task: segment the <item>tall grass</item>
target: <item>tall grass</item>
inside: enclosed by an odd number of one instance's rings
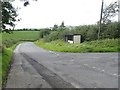
[[[0,87],[2,87],[2,53],[0,53]]]
[[[0,84],[2,84],[4,80],[5,79],[9,68],[10,62],[12,58],[13,52],[15,48],[17,45],[16,43],[14,46],[13,44],[13,46],[8,48],[4,48],[1,56],[3,57],[0,57],[0,63],[1,67],[0,72]]]
[[[97,41],[99,40],[94,41],[90,41],[79,44],[70,44],[65,42],[61,40],[58,40],[54,41],[47,43],[49,42],[44,42],[43,40],[39,40],[35,42],[35,44],[45,49],[54,51],[63,52],[75,52],[73,53],[82,52],[116,52],[120,51],[120,49],[117,49],[120,48],[120,46],[119,48],[118,45],[118,39],[104,39],[106,40],[101,40]]]

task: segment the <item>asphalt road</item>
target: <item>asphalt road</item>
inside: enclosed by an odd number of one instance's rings
[[[16,48],[14,52],[13,59],[13,63],[11,66],[11,68],[6,85],[6,88],[118,88],[118,76],[119,78],[118,71],[118,53],[62,53],[44,50],[44,49],[38,47],[31,42],[27,42],[25,43],[19,44]]]

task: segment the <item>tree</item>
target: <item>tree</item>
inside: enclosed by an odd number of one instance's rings
[[[63,20],[60,26],[59,27],[60,32],[61,30],[65,30],[65,27],[64,22]]]
[[[98,39],[100,39],[100,35],[101,29],[102,27],[106,25],[104,24],[108,24],[112,22],[111,18],[115,17],[119,11],[119,9],[118,11],[119,6],[117,1],[113,3],[110,3],[107,7],[103,8],[104,0],[102,0],[101,13],[100,17],[100,21],[98,22],[99,24]],[[104,25],[102,26],[100,25]]]
[[[58,25],[56,23],[52,29],[54,31],[56,31],[58,29]]]
[[[104,24],[103,27],[103,31],[101,33],[101,38],[104,38],[102,39],[107,38],[118,38],[119,36],[119,32],[118,34],[119,30],[118,28],[120,27],[118,22],[112,22],[108,24]]]
[[[103,15],[102,19],[104,24],[112,22],[111,18],[115,17],[117,14],[119,10],[118,11],[119,6],[117,1],[113,3],[111,3],[106,7],[103,9]]]
[[[41,28],[39,38],[43,38],[48,35],[50,34],[50,29],[46,28],[42,29]]]
[[[0,12],[2,11],[2,14],[1,12],[0,15],[1,13],[2,19],[0,19],[1,22],[0,22],[2,29],[0,29],[2,32],[12,33],[9,31],[12,29],[7,29],[6,26],[13,27],[14,29],[15,25],[15,21],[20,21],[20,19],[16,20],[17,15],[18,16],[17,12],[17,8],[16,10],[12,5],[9,0],[6,2],[3,0],[2,1],[0,0],[0,5],[2,8],[2,10],[1,9]],[[29,5],[29,0],[23,0],[24,3],[24,7],[25,6]],[[32,1],[36,1],[38,0],[34,0]],[[21,1],[22,1],[22,0],[21,0]]]
[[[16,12],[17,11],[12,5],[10,2],[6,2],[2,1],[1,4],[2,2],[2,32],[5,32],[10,33],[10,29],[7,29],[6,26],[15,27],[15,26],[14,22],[17,21],[16,18],[18,15]]]
[[[64,28],[65,27],[64,22],[63,20],[60,26],[60,27]]]

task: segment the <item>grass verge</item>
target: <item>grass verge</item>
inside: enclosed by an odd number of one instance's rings
[[[100,40],[92,41],[84,42],[80,44],[70,44],[65,42],[61,40],[58,40],[50,42],[44,42],[43,40],[39,40],[35,42],[36,46],[37,44],[38,46],[43,48],[49,50],[60,52],[72,52],[76,53],[85,52],[118,52],[120,51],[120,47],[117,46],[119,46],[118,44],[118,40],[120,39],[106,39],[104,40]]]
[[[13,51],[17,45],[18,44],[13,45],[12,47],[8,48],[4,48],[0,57],[0,68],[1,66],[0,71],[0,85],[2,88],[2,84],[3,84],[6,77],[9,69],[12,56],[13,52]]]

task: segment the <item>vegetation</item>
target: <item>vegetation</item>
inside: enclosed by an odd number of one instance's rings
[[[6,78],[7,73],[9,69],[9,65],[10,65],[11,59],[12,58],[13,51],[17,44],[9,48],[4,48],[3,52],[2,52],[2,69],[0,70],[1,73],[0,73],[0,77],[2,77],[0,78],[0,84],[4,83],[2,81],[4,81],[5,78]],[[1,61],[0,61],[1,62]],[[1,63],[0,64],[1,64]]]
[[[50,42],[44,42],[43,40],[39,40],[35,42],[35,44],[45,49],[54,51],[63,52],[75,52],[73,53],[80,52],[116,52],[120,51],[120,47],[118,47],[118,40],[120,39],[104,39],[106,40],[101,40],[89,41],[79,44],[71,44],[67,43],[62,40],[58,40]]]
[[[0,88],[2,84],[2,53],[0,53]]]
[[[98,22],[99,26],[98,35],[98,41],[100,39],[100,35],[101,31],[103,28],[102,27],[102,23],[103,25],[108,24],[112,22],[111,18],[115,17],[119,11],[119,9],[118,11],[119,6],[117,1],[113,3],[112,3],[103,9],[104,1],[105,0],[102,0],[101,12],[100,19]]]
[[[54,26],[53,29],[43,29],[40,34],[40,38],[47,42],[49,42],[60,39],[64,39],[64,35],[69,34],[81,34],[82,36],[82,42],[86,41],[90,41],[97,40],[97,34],[99,26],[97,24],[93,25],[86,25],[71,27],[62,27],[62,28],[59,26],[57,26],[56,30]],[[100,39],[104,39],[108,38],[112,39],[113,37],[114,39],[120,37],[119,33],[120,27],[120,23],[118,22],[113,22],[111,23],[102,25],[102,31],[101,29]]]
[[[4,46],[9,47],[15,44],[20,41],[34,41],[38,39],[39,37],[39,31],[12,31],[14,32],[10,34],[8,33],[2,33],[2,42]]]
[[[15,25],[14,22],[17,21],[16,18],[18,14],[16,12],[17,10],[13,7],[11,3],[9,2],[0,1],[0,2],[2,5],[2,25],[1,23],[2,27],[2,32],[6,32],[10,33],[10,29],[6,28],[6,25],[10,26],[14,28]]]
[[[103,15],[102,19],[103,23],[106,23],[104,24],[112,22],[112,17],[116,17],[114,16],[118,15],[119,9],[118,1],[116,1],[114,2],[109,4],[108,6],[104,7],[103,12],[102,11]]]
[[[54,25],[53,29],[44,30],[40,31],[40,40],[36,41],[35,44],[39,46],[48,50],[58,51],[63,52],[116,52],[120,51],[117,49],[119,49],[118,45],[119,45],[118,41],[120,36],[119,34],[120,24],[119,22],[110,22],[112,23],[102,25],[102,28],[100,36],[101,39],[99,40],[97,40],[97,35],[98,27],[97,23],[96,25],[87,25],[72,27],[72,30],[70,27],[66,27],[64,26],[61,30],[61,25],[59,26]],[[82,42],[84,43],[78,44],[73,44],[65,43],[64,40],[64,35],[66,35],[67,34],[81,34],[82,36]]]

